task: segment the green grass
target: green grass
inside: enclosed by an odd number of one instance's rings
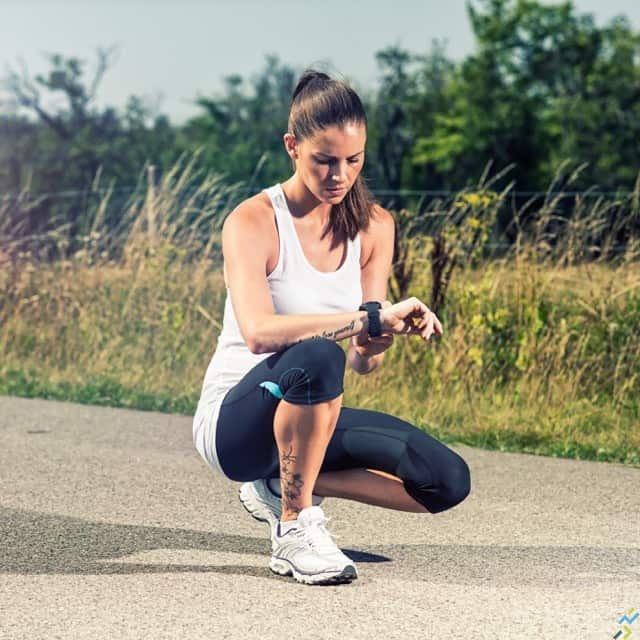
[[[432,345],[398,335],[379,369],[365,377],[346,370],[344,405],[383,411],[411,422],[448,444],[460,443],[490,449],[640,465],[640,411],[638,405],[640,305],[634,287],[638,280],[635,266],[619,272],[603,265],[557,270],[542,266],[506,264],[465,272],[465,280],[452,284],[447,310],[442,315],[446,336]],[[202,271],[181,263],[148,260],[142,263],[105,266],[69,264],[22,270],[11,294],[0,298],[0,312],[5,314],[0,333],[0,394],[44,398],[189,415],[194,413],[204,372],[215,347],[224,301],[220,275],[215,265]],[[411,292],[426,300],[419,274]]]
[[[9,368],[0,370],[0,395],[67,401],[90,405],[117,407],[187,415],[194,413],[198,398],[194,394],[177,396],[169,391],[163,393],[159,391],[151,393],[123,385],[116,379],[100,375],[90,376],[85,382],[51,381],[35,369],[23,370]]]

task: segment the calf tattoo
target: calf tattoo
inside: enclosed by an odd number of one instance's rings
[[[281,457],[280,469],[283,501],[283,507],[289,510],[296,511],[301,510],[297,502],[301,496],[301,490],[304,483],[301,473],[293,473],[292,466],[297,460],[297,456],[293,455],[293,447],[291,446],[288,452],[282,454]]]

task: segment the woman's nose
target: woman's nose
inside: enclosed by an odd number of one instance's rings
[[[332,179],[336,182],[340,183],[346,181],[347,177],[347,163],[335,163],[332,167]]]

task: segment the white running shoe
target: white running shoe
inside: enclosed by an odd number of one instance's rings
[[[338,584],[357,579],[357,571],[355,565],[335,544],[325,524],[328,520],[319,506],[311,506],[299,511],[296,525],[282,532],[280,523],[276,526],[273,537],[274,547],[269,569],[280,575],[293,575],[295,580],[308,584]]]
[[[258,520],[269,524],[271,532],[272,550],[274,545],[274,537],[275,529],[281,517],[281,497],[275,494],[270,488],[267,479],[259,479],[252,482],[247,482],[241,485],[239,492],[239,497],[240,501],[249,514]],[[321,496],[312,495],[312,504],[317,506],[321,504],[323,500]]]

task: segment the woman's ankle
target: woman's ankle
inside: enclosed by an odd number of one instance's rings
[[[279,478],[269,478],[267,482],[269,490],[276,496],[280,498],[281,496],[281,484]]]

